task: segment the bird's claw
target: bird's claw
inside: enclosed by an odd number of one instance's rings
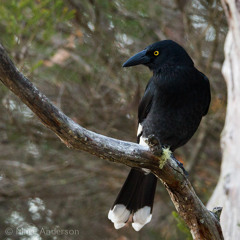
[[[161,156],[162,154],[162,146],[158,138],[153,134],[151,135],[149,135],[147,139],[145,141],[148,145],[150,149],[154,154],[154,155]]]

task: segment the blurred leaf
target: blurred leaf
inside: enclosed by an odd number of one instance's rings
[[[177,222],[177,226],[180,231],[186,236],[186,240],[191,240],[193,239],[191,233],[189,229],[186,225],[185,223],[176,211],[173,211],[172,214],[174,218]]]

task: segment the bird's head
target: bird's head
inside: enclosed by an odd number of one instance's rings
[[[164,64],[171,65],[175,65],[194,66],[193,62],[185,50],[180,45],[175,42],[171,40],[165,40],[154,43],[147,47],[142,51],[138,53],[126,61],[123,65],[123,67],[128,67],[137,65],[142,64],[147,66],[151,69],[149,70],[158,71]]]

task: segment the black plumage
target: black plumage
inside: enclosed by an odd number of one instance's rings
[[[170,39],[152,44],[126,61],[122,67],[127,67],[142,64],[149,67],[153,72],[153,76],[148,83],[138,109],[138,117],[139,127],[137,136],[139,144],[146,145],[145,140],[150,136],[154,135],[162,145],[168,147],[173,151],[177,148],[185,144],[193,135],[197,129],[203,116],[207,114],[211,98],[209,82],[206,76],[195,68],[193,62],[185,50],[179,45]],[[147,173],[143,171],[132,168],[109,214],[109,218],[114,222],[116,228],[122,227],[128,219],[131,213],[133,216],[133,228],[138,231],[147,223],[151,220],[151,215],[157,179],[152,173]]]

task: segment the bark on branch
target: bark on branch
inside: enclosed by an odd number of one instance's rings
[[[86,151],[103,159],[109,160],[113,162],[121,163],[131,167],[138,167],[150,169],[162,182],[166,188],[178,212],[190,229],[194,239],[207,239],[216,240],[223,239],[221,228],[219,221],[215,214],[206,209],[206,208],[197,196],[186,176],[176,162],[173,157],[167,160],[162,169],[159,166],[160,159],[156,156],[146,147],[140,145],[111,138],[89,131],[77,124],[52,104],[45,95],[44,95],[17,69],[6,53],[1,44],[0,47],[0,81],[6,86],[16,95],[37,115],[44,125],[50,129],[70,148]]]

